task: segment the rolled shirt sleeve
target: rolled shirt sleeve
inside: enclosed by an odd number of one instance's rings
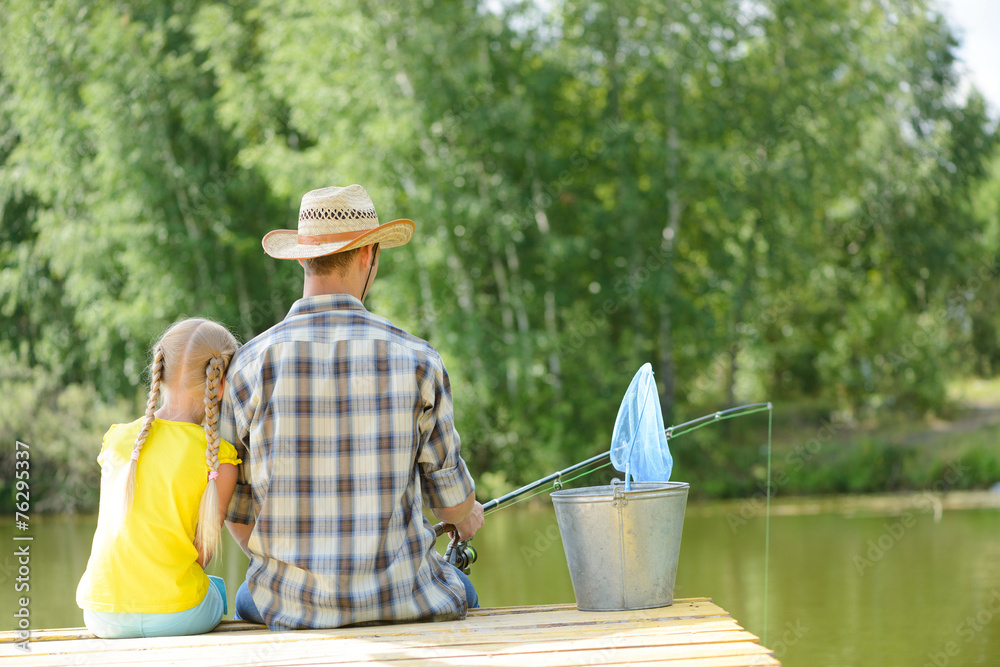
[[[425,503],[433,508],[446,508],[460,505],[475,489],[475,484],[461,455],[461,441],[455,427],[450,381],[442,363],[438,357],[440,365],[434,364],[421,385],[421,396],[423,400],[423,409],[418,420],[418,431],[422,440],[417,460],[420,470]]]
[[[237,466],[237,482],[226,513],[226,520],[240,524],[249,525],[255,520],[250,473],[249,456],[249,421],[245,414],[250,394],[240,373],[232,368],[227,377],[219,420],[220,435],[225,440],[232,443],[241,462]]]

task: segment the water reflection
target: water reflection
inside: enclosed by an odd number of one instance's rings
[[[772,516],[767,641],[787,666],[902,665],[947,667],[1000,664],[1000,512],[993,510],[944,511],[939,521],[922,507],[905,505],[886,515],[821,514],[801,516]],[[764,519],[757,517],[734,523],[729,510],[691,504],[685,521],[675,597],[711,597],[753,633],[764,635]],[[573,592],[551,505],[506,509],[490,516],[486,527],[474,542],[480,555],[471,573],[484,605],[501,606],[573,602]],[[86,566],[96,521],[93,517],[32,517],[30,616],[33,628],[81,626],[82,615],[75,605],[75,587]],[[0,610],[5,630],[13,629],[13,614],[19,594],[14,589],[17,570],[11,522],[0,524],[0,538],[9,546],[0,561]],[[229,541],[221,558],[210,570],[226,578],[231,600],[246,570],[246,557]]]
[[[840,515],[784,516],[772,518],[768,622],[768,644],[787,665],[992,665],[1000,663],[1000,617],[994,621],[989,602],[1000,594],[1000,545],[997,540],[1000,516],[994,509],[945,512],[937,523],[932,513],[913,511],[901,515],[858,517]],[[760,635],[764,630],[763,519],[754,520],[734,532],[723,516],[691,518],[685,525],[677,595],[708,595],[733,614],[745,627]],[[978,617],[975,629],[967,622]]]

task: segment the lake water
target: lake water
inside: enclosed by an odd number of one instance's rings
[[[767,644],[786,665],[808,667],[879,665],[950,667],[1000,664],[1000,510],[933,511],[915,498],[890,511],[875,509],[814,514],[772,516],[768,587]],[[765,613],[764,518],[747,504],[705,505],[690,503],[685,520],[675,597],[711,597],[747,629],[763,637]],[[492,514],[474,542],[480,554],[471,575],[485,607],[575,601],[551,504],[530,507],[517,506]],[[96,521],[93,517],[38,517],[32,517],[30,552],[30,614],[32,628],[82,626],[82,615],[75,603],[75,588],[87,562]],[[0,540],[7,545],[0,554],[0,629],[13,630],[17,598],[18,563],[13,551],[26,542],[14,542],[14,525],[0,522]],[[228,537],[225,552],[210,570],[225,577],[232,597],[245,572],[246,558]]]

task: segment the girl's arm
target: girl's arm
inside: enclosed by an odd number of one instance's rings
[[[225,478],[225,483],[219,485],[220,510],[221,518],[224,522],[229,503],[235,488],[238,473],[236,466],[229,464],[220,464],[218,483],[222,483]],[[251,533],[254,527],[254,523],[247,525],[226,521],[225,523],[230,533],[245,553],[250,556],[247,544]],[[223,468],[227,469],[224,475]]]
[[[218,471],[219,474],[216,480],[216,486],[218,495],[220,516],[219,522],[220,527],[224,520],[229,503],[234,491],[237,478],[237,470],[235,465],[226,463],[220,463]],[[199,554],[198,563],[204,568],[207,564],[204,553],[199,549]]]
[[[228,507],[234,491],[237,479],[237,469],[235,465],[227,463],[221,463],[219,466],[219,475],[216,481],[219,500],[220,524],[224,521]]]

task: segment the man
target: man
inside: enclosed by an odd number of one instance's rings
[[[227,525],[251,560],[236,600],[237,617],[266,624],[272,630],[337,627],[362,623],[461,618],[479,601],[467,577],[436,554],[434,533],[422,513],[425,502],[439,519],[455,526],[461,539],[470,539],[483,524],[483,508],[474,498],[474,483],[460,454],[460,439],[455,430],[450,385],[442,360],[433,347],[364,309],[363,302],[377,274],[380,249],[408,243],[415,227],[409,219],[380,224],[370,197],[360,185],[313,190],[302,197],[297,230],[276,230],[263,237],[264,252],[275,258],[298,260],[304,269],[304,290],[283,321],[246,344],[233,359],[226,379],[220,433],[241,452],[240,478],[227,514]]]

